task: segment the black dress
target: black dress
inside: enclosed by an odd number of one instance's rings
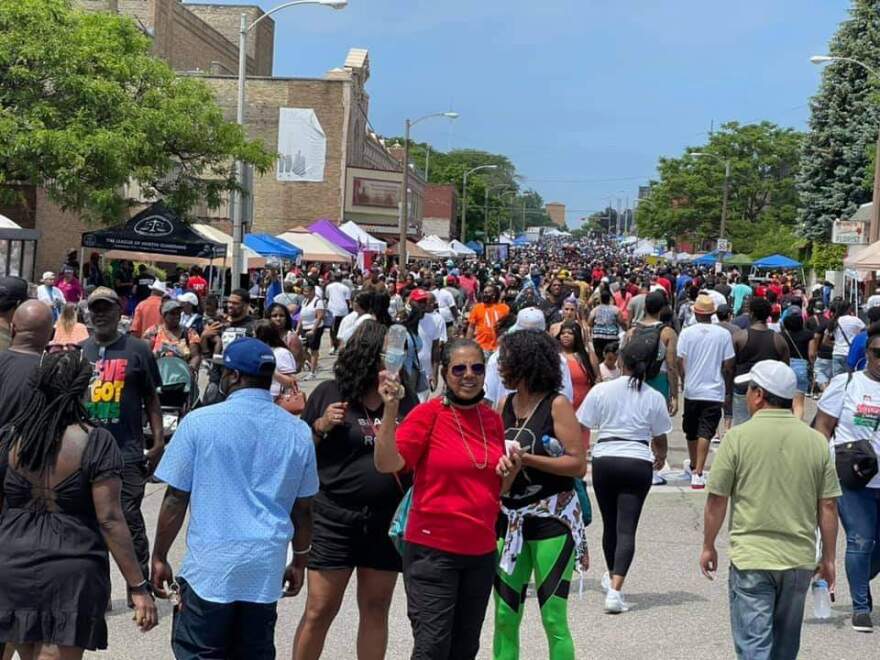
[[[19,472],[9,464],[10,433],[8,428],[0,436],[0,488],[5,502],[0,519],[0,642],[23,643],[41,642],[93,650],[106,648],[108,636],[105,615],[111,587],[107,547],[101,534],[92,498],[91,483],[113,477],[120,477],[123,465],[121,455],[111,434],[103,429],[93,429],[83,450],[79,468],[53,487],[48,488],[32,481],[34,476]]]

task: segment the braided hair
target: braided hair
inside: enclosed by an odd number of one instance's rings
[[[57,455],[63,435],[68,427],[75,424],[86,430],[90,418],[82,402],[92,376],[92,367],[89,361],[82,356],[81,351],[70,351],[44,355],[36,374],[35,388],[29,401],[11,423],[13,431],[11,437],[17,438],[18,466],[32,472],[40,473],[46,470]]]

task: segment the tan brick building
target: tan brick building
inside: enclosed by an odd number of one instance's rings
[[[395,200],[384,196],[380,205],[358,206],[355,183],[362,202],[370,197],[363,191],[399,187],[402,169],[368,125],[369,95],[364,88],[370,74],[368,52],[352,48],[342,67],[330,70],[324,78],[273,78],[274,23],[268,16],[248,35],[246,129],[250,137],[262,139],[271,151],[278,147],[279,119],[282,108],[311,109],[327,140],[322,180],[318,181],[283,181],[274,170],[254,180],[254,223],[251,231],[277,234],[289,228],[308,224],[321,217],[337,222],[353,219],[387,238],[397,235],[399,210],[390,206]],[[153,52],[183,75],[200,76],[216,90],[217,99],[229,120],[235,120],[240,15],[246,12],[251,23],[264,13],[256,6],[183,3],[178,0],[76,0],[86,10],[115,12],[134,18],[153,41]],[[24,226],[43,232],[37,249],[36,272],[58,269],[68,251],[79,248],[81,235],[87,228],[78,215],[64,212],[49,200],[44,190],[27,191],[33,206],[4,213]],[[411,201],[409,205],[411,234],[420,233],[424,181],[414,171],[410,177]],[[194,209],[192,213],[229,231],[229,209],[227,203],[216,210]]]
[[[556,202],[550,202],[545,205],[545,211],[554,223],[565,230],[566,224],[566,206],[564,203]]]

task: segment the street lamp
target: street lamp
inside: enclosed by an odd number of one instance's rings
[[[497,184],[499,185],[485,187],[484,192],[485,192],[484,199],[484,241],[488,241],[488,205],[490,190],[511,188],[510,184]],[[506,192],[501,195],[506,194],[508,193]]]
[[[879,132],[876,147],[875,167],[871,216],[868,235],[869,243],[873,243],[880,239],[880,134]],[[864,69],[876,80],[880,80],[880,74],[877,70],[862,62],[853,58],[822,55],[815,55],[809,58],[811,63],[816,64],[844,62],[854,64]]]
[[[725,169],[722,204],[721,221],[719,235],[719,239],[725,239],[725,234],[728,211],[729,185],[731,174],[731,161],[713,153],[705,152],[692,152],[688,155],[695,158],[714,158],[724,163]],[[723,265],[724,253],[722,250],[718,250],[719,260]]]
[[[498,165],[482,165],[473,168],[465,172],[463,178],[462,211],[462,217],[460,233],[460,239],[462,242],[466,242],[466,223],[467,201],[467,180],[469,175],[481,170],[494,170],[498,169]]]
[[[299,5],[321,5],[338,10],[343,9],[348,5],[348,0],[296,0],[281,4],[269,10],[256,19],[253,23],[248,24],[248,16],[245,12],[240,14],[238,87],[238,96],[236,122],[240,127],[244,125],[246,75],[246,64],[247,60],[246,47],[248,33],[256,27],[262,20],[275,13],[286,8]],[[243,238],[243,199],[241,191],[235,191],[232,209],[233,230],[232,253],[232,276],[233,288],[238,287],[241,273],[241,246]],[[243,186],[244,180],[244,164],[240,160],[235,163],[235,177],[239,187]],[[248,191],[251,195],[254,191]]]
[[[405,119],[403,172],[401,186],[401,201],[399,217],[399,264],[400,276],[403,277],[407,260],[406,247],[409,214],[408,209],[409,146],[410,142],[410,131],[413,126],[427,119],[438,117],[444,117],[455,121],[460,115],[456,112],[448,111],[424,115],[414,120]]]

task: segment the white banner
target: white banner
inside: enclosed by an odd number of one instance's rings
[[[278,135],[278,159],[276,177],[278,181],[293,181],[322,182],[324,178],[326,151],[326,136],[313,109],[307,108],[280,108]]]
[[[855,245],[863,245],[868,243],[867,230],[867,223],[841,220],[835,220],[832,226],[832,243],[836,244]]]

